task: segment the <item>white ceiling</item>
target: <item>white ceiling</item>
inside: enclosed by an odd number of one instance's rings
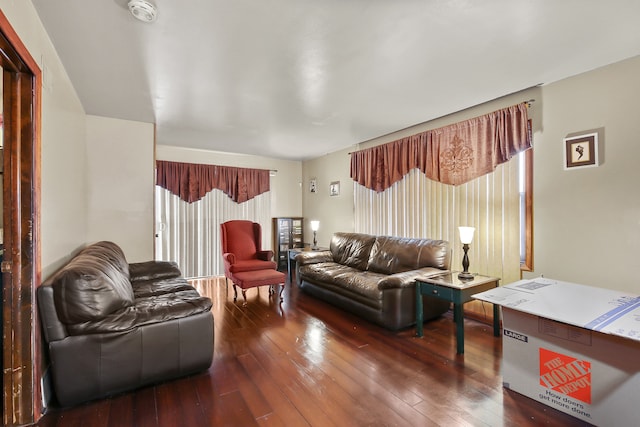
[[[640,0],[305,0],[150,0],[158,9],[158,20],[150,25],[134,19],[127,9],[127,0],[32,0],[53,42],[88,114],[157,123],[157,143],[296,160],[312,158],[539,84],[545,84],[640,54]]]

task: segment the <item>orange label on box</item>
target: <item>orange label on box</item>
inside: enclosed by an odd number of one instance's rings
[[[565,355],[541,348],[539,349],[540,363],[540,385],[591,405],[591,362],[578,359],[574,357]]]

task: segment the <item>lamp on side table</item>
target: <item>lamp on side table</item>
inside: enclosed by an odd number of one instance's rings
[[[313,232],[313,243],[312,247],[313,251],[318,249],[317,242],[317,232],[319,228],[319,221],[317,220],[311,220],[310,222],[311,228]]]
[[[462,262],[463,271],[457,275],[460,280],[470,280],[474,278],[473,274],[469,273],[468,269],[469,265],[469,260],[468,255],[469,245],[473,240],[475,228],[474,227],[460,226],[459,229],[460,240],[463,245],[464,254]]]

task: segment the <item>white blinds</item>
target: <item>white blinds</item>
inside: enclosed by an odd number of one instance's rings
[[[224,274],[224,266],[221,253],[220,230],[220,223],[234,219],[245,219],[260,223],[262,227],[263,250],[271,247],[270,201],[271,193],[267,192],[243,203],[237,204],[219,190],[213,190],[197,202],[189,203],[183,201],[163,188],[156,186],[155,210],[156,220],[156,231],[155,260],[177,261],[184,276],[191,277],[215,276]]]
[[[494,172],[458,186],[447,185],[428,179],[415,168],[401,180],[383,192],[377,193],[354,182],[355,216],[355,231],[370,234],[441,239],[449,241],[453,252],[451,270],[461,270],[462,250],[457,230],[458,226],[472,226],[477,229],[469,252],[470,272],[501,278],[501,284],[510,283],[520,279],[519,234],[520,223],[519,210],[518,161],[510,161],[499,166]]]

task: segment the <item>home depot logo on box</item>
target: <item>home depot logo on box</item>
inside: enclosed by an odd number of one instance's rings
[[[540,363],[540,385],[591,405],[591,363],[586,361],[541,348],[539,349]]]

